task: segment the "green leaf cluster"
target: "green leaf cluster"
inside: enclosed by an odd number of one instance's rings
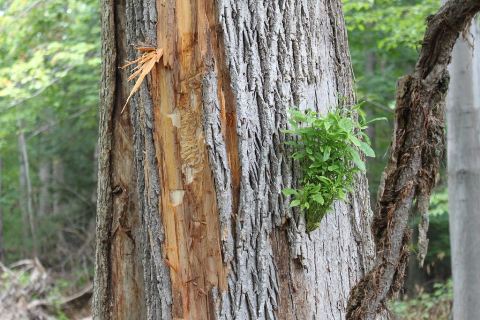
[[[361,156],[375,157],[375,153],[370,146],[370,140],[364,132],[367,126],[363,113],[359,113],[360,117],[356,116],[360,108],[356,108],[346,112],[336,111],[330,112],[323,117],[313,111],[302,112],[298,110],[291,110],[289,122],[292,127],[284,132],[293,138],[285,142],[293,148],[292,158],[299,162],[302,173],[301,186],[296,189],[288,188],[283,190],[283,195],[292,196],[290,207],[299,207],[305,214],[307,232],[317,229],[325,213],[330,210],[334,201],[338,199],[344,200],[348,192],[352,191],[355,174],[361,171],[365,171],[365,164]]]

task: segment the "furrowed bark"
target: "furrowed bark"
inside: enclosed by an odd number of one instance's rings
[[[342,100],[347,104],[353,102],[352,77],[341,7],[339,1],[267,1],[263,2],[231,1],[220,1],[220,21],[224,34],[226,54],[233,91],[236,99],[237,129],[239,139],[240,183],[239,205],[233,232],[234,246],[233,272],[229,276],[229,295],[223,301],[221,319],[316,319],[339,319],[345,317],[346,299],[350,288],[370,265],[372,250],[369,232],[368,193],[365,178],[361,178],[348,206],[337,202],[334,212],[327,215],[318,230],[309,235],[305,235],[303,218],[289,212],[287,199],[280,193],[282,188],[290,186],[296,177],[290,158],[283,145],[284,137],[278,130],[287,126],[286,110],[295,107],[325,112]]]
[[[285,147],[282,130],[287,126],[287,110],[293,107],[310,108],[323,113],[343,102],[348,105],[354,102],[351,67],[340,1],[334,0],[241,1],[233,0],[133,0],[113,1],[103,0],[103,74],[99,150],[99,170],[95,317],[99,319],[337,319],[345,317],[348,291],[371,266],[373,255],[373,240],[370,236],[371,215],[366,177],[361,175],[348,203],[337,202],[318,231],[306,235],[303,217],[289,208],[289,200],[280,191],[295,182],[294,165]],[[139,56],[134,46],[150,46],[164,49],[164,56],[147,77],[122,114],[121,110],[128,95],[127,73],[117,68]]]
[[[115,99],[116,85],[116,55],[114,19],[114,1],[101,1],[102,52],[102,74],[100,96],[99,119],[99,141],[97,199],[96,234],[96,253],[93,300],[92,306],[94,318],[99,320],[111,318],[110,306],[111,302],[111,261],[110,256],[111,246],[112,202],[111,172],[112,131],[113,121],[112,116]]]
[[[408,246],[411,232],[407,225],[414,201],[424,220],[427,213],[429,198],[436,181],[444,145],[444,114],[445,96],[448,88],[449,78],[447,67],[450,62],[453,47],[460,33],[465,31],[474,16],[480,9],[480,2],[476,0],[461,1],[453,0],[447,2],[438,13],[427,18],[427,28],[419,58],[413,74],[401,78],[398,83],[394,133],[389,161],[385,169],[383,189],[379,196],[374,218],[373,231],[375,237],[377,257],[374,268],[355,286],[350,295],[347,319],[375,319],[376,315],[385,307],[385,301],[402,287],[406,264],[408,257]]]

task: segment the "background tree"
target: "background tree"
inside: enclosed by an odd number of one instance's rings
[[[258,319],[275,318],[345,318],[348,291],[369,268],[372,261],[369,200],[365,176],[359,176],[355,189],[346,202],[337,202],[316,231],[306,235],[302,216],[288,208],[289,199],[280,192],[296,182],[295,170],[283,143],[285,138],[281,130],[287,127],[287,108],[310,108],[324,113],[330,108],[345,108],[354,102],[351,67],[340,1],[271,1],[261,2],[233,1],[211,2],[183,0],[165,4],[129,0],[123,3],[105,0],[101,2],[103,56],[100,122],[97,245],[94,311],[98,319],[147,318],[151,319],[184,318]],[[136,60],[140,54],[137,46],[163,49],[163,54],[123,112],[123,108],[132,85],[127,82],[127,72],[119,69],[128,60]]]
[[[480,216],[477,211],[480,206],[480,111],[480,55],[478,41],[479,34],[477,24],[473,23],[470,29],[465,31],[458,40],[454,48],[452,62],[450,67],[451,83],[447,103],[448,170],[450,225],[454,298],[453,305],[453,315],[455,319],[468,319],[475,318],[480,312],[480,307],[477,301],[480,294],[480,276],[475,271],[480,262],[479,232],[480,226]]]

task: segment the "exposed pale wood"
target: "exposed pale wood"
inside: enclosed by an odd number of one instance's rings
[[[167,67],[159,65],[152,79],[153,102],[159,107],[154,108],[154,138],[156,155],[160,171],[161,187],[161,211],[166,236],[165,243],[166,259],[170,267],[173,301],[173,317],[189,319],[208,319],[213,317],[211,307],[215,304],[211,299],[211,291],[214,287],[223,292],[226,288],[226,270],[222,262],[219,220],[215,188],[209,163],[203,125],[202,81],[206,71],[205,63],[216,46],[215,13],[214,8],[208,8],[205,1],[178,0],[175,2],[157,3],[159,21],[166,22],[158,24],[157,29],[158,45],[165,48],[165,59],[169,61]],[[176,15],[173,23],[169,23],[167,16],[174,11]],[[154,167],[148,170],[158,170]]]

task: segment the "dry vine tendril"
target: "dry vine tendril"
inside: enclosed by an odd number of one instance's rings
[[[444,107],[449,78],[447,68],[451,58],[452,50],[458,37],[469,25],[476,13],[480,11],[480,0],[448,0],[437,13],[427,19],[427,27],[417,63],[413,73],[401,78],[398,83],[396,104],[394,133],[388,163],[385,169],[379,194],[372,227],[376,246],[376,256],[374,265],[358,283],[351,289],[347,310],[346,320],[373,320],[386,311],[386,301],[397,294],[402,287],[409,254],[408,250],[411,233],[408,222],[415,203],[422,218],[420,231],[426,233],[428,225],[428,205],[431,192],[435,184],[440,167],[441,155],[444,139]],[[426,242],[420,253],[421,261],[426,249]],[[427,242],[425,237],[420,241]]]
[[[361,157],[361,153],[368,157],[376,157],[370,145],[369,137],[364,133],[368,123],[359,105],[348,111],[333,111],[321,118],[315,111],[302,112],[297,110],[290,110],[290,119],[291,129],[283,131],[295,138],[285,143],[292,146],[293,150],[292,158],[300,163],[302,171],[301,186],[296,189],[287,188],[282,191],[285,196],[292,196],[291,207],[299,207],[305,213],[306,227],[308,233],[318,228],[323,217],[330,209],[335,200],[344,200],[347,193],[352,191],[355,174],[361,171],[365,171],[365,164]],[[358,120],[355,114],[359,115]]]
[[[132,65],[135,65],[131,74],[127,80],[131,81],[137,78],[137,79],[120,113],[123,113],[128,103],[131,98],[139,89],[142,83],[145,78],[152,70],[156,63],[159,63],[162,58],[164,53],[163,48],[145,47],[137,47],[136,50],[142,53],[140,57],[132,61],[129,61],[123,66],[120,68],[124,69]]]

